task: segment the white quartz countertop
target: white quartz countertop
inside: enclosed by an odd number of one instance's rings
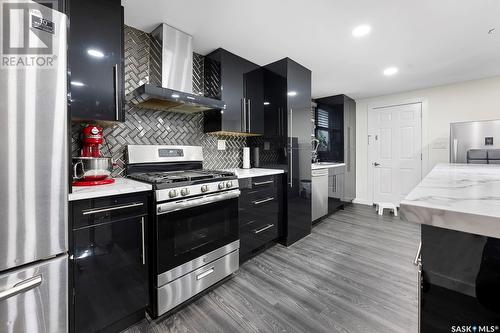
[[[115,195],[146,191],[152,190],[152,186],[149,184],[125,178],[115,178],[115,183],[106,185],[92,186],[73,186],[72,189],[73,193],[69,193],[69,201],[73,201]]]
[[[323,162],[319,162],[321,163],[314,163],[311,165],[311,169],[314,170],[319,169],[332,168],[341,167],[345,166],[345,163]]]
[[[228,171],[235,172],[235,173],[239,179],[256,177],[272,175],[281,174],[285,173],[284,172],[283,170],[275,169],[256,168],[246,169],[239,168],[233,169],[235,168],[231,169],[227,169]]]
[[[406,221],[429,225],[491,237],[500,238],[500,165],[444,164],[438,164],[432,170],[407,196],[400,204],[401,214]]]

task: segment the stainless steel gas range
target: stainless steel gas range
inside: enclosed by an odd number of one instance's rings
[[[153,184],[155,199],[151,214],[154,217],[148,228],[149,234],[148,246],[151,296],[150,312],[153,317],[163,315],[202,291],[234,273],[239,268],[238,203],[240,193],[237,176],[230,172],[202,169],[203,156],[201,147],[192,146],[129,145],[127,149],[128,157],[127,173],[129,178]]]

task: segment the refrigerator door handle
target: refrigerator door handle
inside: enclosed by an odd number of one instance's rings
[[[457,163],[458,147],[458,139],[453,139],[453,152],[452,163]]]
[[[39,275],[20,282],[16,284],[11,288],[3,291],[0,291],[0,301],[2,301],[9,298],[37,287],[42,283],[42,275]]]

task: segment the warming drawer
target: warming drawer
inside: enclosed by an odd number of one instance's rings
[[[158,288],[157,289],[157,301],[158,315],[164,314],[197,294],[213,285],[236,271],[239,266],[239,250],[236,250],[200,268]]]

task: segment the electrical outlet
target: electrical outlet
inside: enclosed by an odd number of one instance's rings
[[[226,150],[226,140],[217,140],[217,149],[220,150]]]

